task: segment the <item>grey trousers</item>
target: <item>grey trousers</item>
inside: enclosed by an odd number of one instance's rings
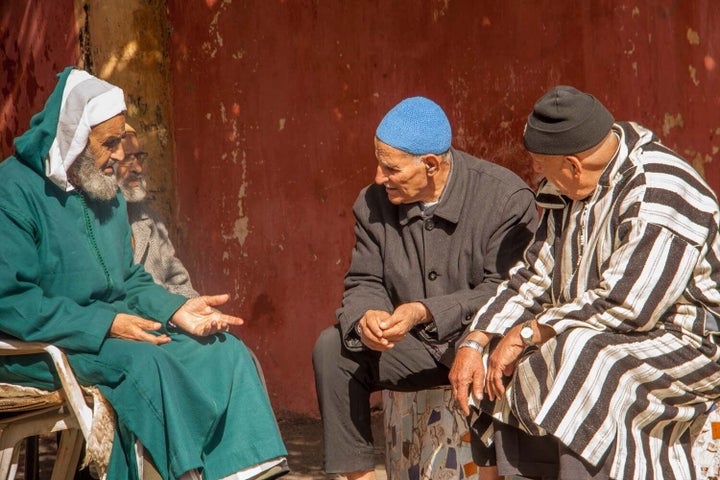
[[[313,363],[318,400],[323,423],[325,455],[325,472],[331,474],[373,470],[375,465],[371,425],[370,394],[375,391],[386,389],[398,391],[415,391],[449,384],[447,367],[435,361],[418,338],[409,335],[391,349],[382,353],[373,351],[351,352],[344,347],[338,325],[322,331],[313,349]]]

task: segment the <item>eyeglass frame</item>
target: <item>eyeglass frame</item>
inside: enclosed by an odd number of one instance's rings
[[[122,160],[118,160],[117,164],[122,167],[128,167],[132,165],[136,160],[140,166],[143,166],[147,159],[149,153],[142,151],[135,152],[126,154]]]

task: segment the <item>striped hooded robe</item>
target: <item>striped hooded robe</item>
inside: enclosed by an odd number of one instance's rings
[[[528,349],[520,360],[504,396],[493,404],[485,400],[481,407],[497,419],[538,435],[548,433],[593,465],[609,465],[612,479],[688,479],[696,477],[691,458],[691,426],[701,423],[720,395],[720,374],[718,342],[720,309],[720,250],[718,201],[709,187],[689,164],[661,144],[650,131],[634,123],[616,123],[612,128],[620,140],[620,148],[602,174],[596,192],[579,202],[560,195],[551,183],[544,181],[538,191],[538,204],[544,209],[541,224],[525,254],[525,264],[516,266],[509,280],[500,286],[495,297],[479,310],[469,329],[503,335],[512,327],[534,318],[554,329],[557,335],[537,349]]]
[[[15,140],[16,153],[0,164],[0,335],[24,340],[49,342],[63,348],[80,384],[97,386],[116,411],[117,427],[106,478],[111,479],[136,479],[133,451],[135,438],[145,447],[163,479],[179,477],[190,470],[199,469],[206,480],[218,479],[286,455],[268,399],[248,350],[239,339],[227,333],[197,338],[166,327],[169,317],[188,300],[159,287],[141,265],[134,265],[126,206],[121,194],[106,202],[95,201],[75,189],[67,180],[66,170],[85,146],[91,127],[124,111],[123,91],[82,71],[68,68],[58,76],[59,81],[42,111],[34,116],[29,129]],[[0,357],[0,381],[48,389],[60,387],[44,356]],[[117,313],[127,313],[160,322],[172,341],[162,345],[108,337],[110,327]]]

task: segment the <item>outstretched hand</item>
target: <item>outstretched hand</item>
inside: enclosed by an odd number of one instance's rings
[[[177,310],[171,319],[176,326],[193,335],[200,336],[206,336],[221,332],[227,331],[231,325],[242,325],[245,321],[241,318],[225,314],[214,308],[227,302],[229,298],[229,294],[223,294],[219,295],[207,295],[191,298]]]

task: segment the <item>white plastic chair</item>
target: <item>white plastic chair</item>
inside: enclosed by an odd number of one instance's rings
[[[13,479],[17,473],[19,452],[21,443],[25,438],[51,432],[61,432],[60,441],[52,474],[51,480],[71,479],[75,474],[84,441],[91,438],[93,422],[93,409],[90,405],[104,401],[96,390],[87,399],[76,379],[63,352],[55,346],[37,342],[25,342],[7,339],[0,339],[0,355],[19,355],[45,353],[49,355],[61,381],[62,388],[54,392],[4,383],[0,383],[3,392],[0,404],[0,480]],[[139,456],[140,479],[142,477],[142,457]]]

